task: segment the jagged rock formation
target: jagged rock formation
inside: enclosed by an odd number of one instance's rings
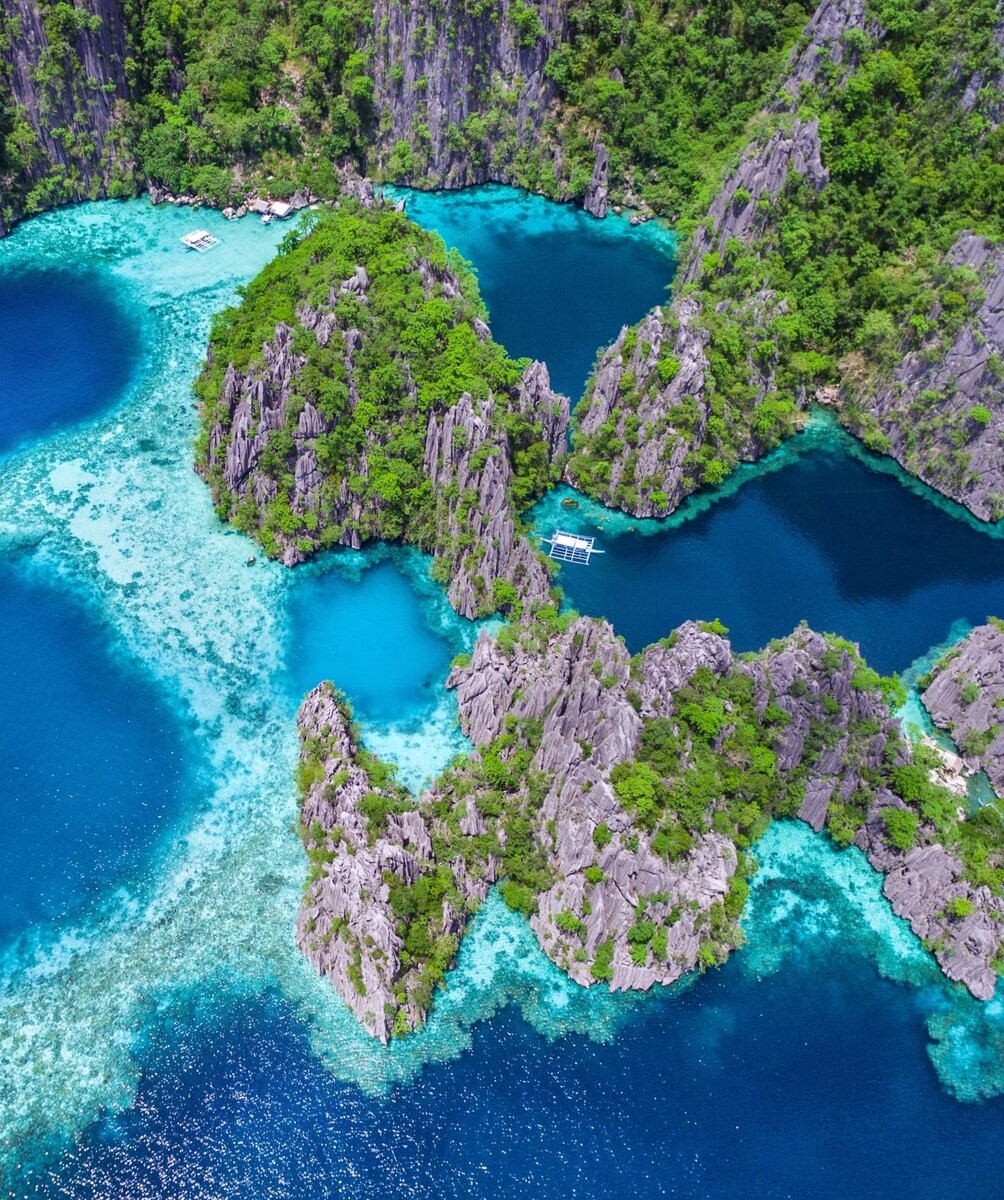
[[[421,181],[424,187],[459,187],[490,181],[513,182],[518,156],[531,148],[540,171],[556,158],[560,173],[560,149],[540,139],[541,128],[550,111],[556,89],[543,70],[550,55],[567,37],[567,0],[548,0],[532,7],[503,0],[490,13],[457,0],[430,7],[414,3],[401,5],[379,0],[374,7],[374,27],[382,32],[376,39],[367,33],[360,45],[370,57],[378,133],[369,163],[370,169],[388,169],[399,182]]]
[[[776,111],[792,110],[803,88],[831,88],[852,69],[856,61],[856,53],[847,47],[846,36],[850,30],[865,30],[867,21],[865,0],[823,0],[808,23],[799,42],[790,55],[784,78],[779,86],[778,95],[772,107]],[[879,33],[874,24],[869,32]],[[833,67],[840,69],[834,78]]]
[[[700,297],[690,294],[676,298],[667,310],[653,310],[636,328],[623,328],[616,342],[603,353],[585,396],[575,410],[572,456],[565,472],[569,482],[604,502],[644,518],[668,515],[702,484],[719,482],[736,463],[755,461],[796,425],[796,406],[776,398],[775,356],[764,356],[759,348],[769,343],[769,323],[786,308],[770,291],[762,291],[747,300],[717,305],[717,313],[726,316],[743,334],[742,372],[751,391],[751,403],[743,409],[715,401],[716,381],[708,357],[711,334]]]
[[[62,203],[105,195],[112,179],[130,176],[132,167],[125,141],[125,103],[131,94],[124,70],[128,52],[123,12],[116,0],[83,0],[75,6],[48,6],[33,0],[2,0],[0,7],[0,88],[10,89],[0,109],[7,109],[8,129],[0,112],[0,237],[18,217]]]
[[[597,143],[596,154],[592,176],[583,198],[583,208],[592,215],[600,219],[606,216],[608,205],[608,193],[609,157],[606,147],[601,143]]]
[[[678,287],[698,280],[704,268],[704,255],[713,250],[722,254],[731,238],[747,244],[762,237],[770,221],[763,203],[775,198],[787,181],[789,171],[795,171],[818,190],[828,182],[829,174],[821,163],[818,118],[805,122],[795,119],[790,128],[778,128],[762,142],[755,142],[746,148],[738,168],[727,178],[711,206],[707,218],[694,237],[687,262],[679,277]]]
[[[505,899],[525,912],[547,956],[583,986],[603,981],[613,989],[645,989],[722,960],[742,939],[737,923],[746,893],[747,850],[774,816],[798,816],[843,844],[856,843],[885,877],[886,896],[935,954],[944,972],[981,998],[992,995],[1004,932],[1004,905],[998,889],[973,879],[950,796],[931,784],[891,717],[875,677],[850,645],[803,628],[755,656],[736,657],[716,626],[689,623],[632,659],[607,623],[542,610],[494,638],[482,634],[469,664],[456,666],[448,683],[457,690],[461,723],[477,751],[444,774],[422,798],[397,805],[410,811],[372,821],[382,802],[365,798],[366,783],[340,711],[325,686],[309,696],[299,717],[307,775],[301,820],[315,869],[299,922],[299,943],[379,1037],[414,1027],[432,999],[428,987],[414,992],[414,972],[429,982],[449,964],[444,958],[491,882],[502,878]],[[399,955],[415,912],[420,926],[445,939],[420,965]],[[434,904],[416,907],[401,890],[438,870],[441,892]],[[986,862],[997,872],[1003,850],[996,844]],[[927,788],[920,803],[910,789]]]
[[[967,268],[978,276],[984,295],[973,316],[954,332],[944,330],[944,315],[940,307],[928,315],[930,330],[919,346],[907,352],[888,378],[876,386],[870,376],[856,382],[852,371],[845,372],[844,390],[845,418],[852,432],[881,433],[878,447],[896,459],[907,471],[963,505],[981,520],[996,521],[1004,517],[1004,408],[999,404],[1004,370],[1004,249],[968,231],[959,235],[945,259],[950,268]]]
[[[676,297],[668,308],[657,309],[606,350],[576,416],[575,452],[567,467],[567,480],[592,495],[637,516],[664,516],[699,485],[716,483],[738,463],[756,458],[800,425],[797,414],[811,397],[795,363],[777,361],[777,317],[788,305],[763,285],[770,273],[751,269],[751,259],[779,252],[776,204],[794,174],[816,192],[826,187],[830,173],[822,161],[818,119],[798,116],[800,96],[832,92],[855,66],[864,35],[882,37],[882,30],[867,21],[863,0],[824,0],[807,26],[764,118],[765,128],[745,150],[696,231],[676,282]],[[888,335],[900,339],[898,364],[887,354],[849,350],[840,361],[840,388],[826,388],[820,397],[836,405],[841,421],[872,450],[891,455],[908,471],[988,522],[1004,518],[1004,413],[998,399],[1002,378],[1004,253],[981,236],[963,232],[932,276],[957,276],[941,283],[933,310]],[[996,128],[1002,108],[1000,83],[990,67],[973,69],[971,57],[968,68],[952,65],[944,103],[984,116],[987,130]],[[967,271],[984,289],[976,299],[963,284],[972,314],[960,322],[958,275]],[[746,282],[728,280],[733,263],[745,258]],[[1004,43],[1004,21],[990,39],[997,52]],[[909,253],[899,269],[914,270]],[[725,293],[728,302],[710,300]]]
[[[211,485],[219,512],[262,540],[267,550],[289,566],[301,562],[321,546],[360,546],[370,537],[402,538],[436,554],[455,610],[470,617],[549,595],[550,577],[543,559],[524,538],[517,515],[553,477],[564,454],[569,400],[551,390],[546,366],[534,362],[521,371],[495,346],[480,314],[472,283],[453,271],[440,243],[388,208],[362,206],[332,217],[336,232],[377,224],[399,245],[407,268],[395,256],[389,273],[371,276],[363,262],[326,272],[322,284],[304,285],[293,322],[281,321],[257,358],[242,368],[223,363],[229,343],[213,344],[203,384],[204,441],[198,466]],[[296,250],[307,272],[324,269],[324,252],[314,253],[314,234]],[[481,389],[477,399],[461,385],[466,379]],[[233,347],[247,346],[241,334]],[[481,357],[485,374],[475,371]]]
[[[970,768],[985,771],[997,795],[1004,797],[1004,628],[996,620],[974,629],[936,664],[922,694],[923,702],[935,723],[948,732],[961,749]]]
[[[301,828],[314,867],[297,922],[297,943],[320,973],[326,975],[364,1026],[385,1043],[394,1031],[406,1032],[423,1021],[441,971],[428,978],[428,963],[412,953],[416,942],[393,909],[388,878],[407,889],[422,880],[425,888],[436,871],[430,819],[420,808],[408,804],[389,782],[375,785],[365,767],[360,765],[348,715],[328,683],[313,690],[301,706],[298,723],[305,756],[313,755],[319,769],[309,784],[301,809]],[[453,959],[468,913],[446,900],[438,907],[434,928],[421,930],[446,965]],[[465,872],[460,865],[451,874],[453,884],[472,907],[484,899],[489,883]]]
[[[720,271],[730,247],[758,242],[770,227],[770,205],[794,171],[818,190],[829,181],[822,163],[818,119],[804,121],[793,115],[803,86],[823,87],[822,66],[846,61],[842,40],[848,30],[864,27],[862,0],[824,0],[791,56],[772,108],[774,126],[746,147],[735,170],[728,174],[694,238],[677,278],[675,297],[669,306],[653,309],[638,327],[623,328],[616,342],[604,352],[575,415],[574,453],[565,472],[569,482],[606,503],[641,517],[665,516],[700,485],[717,483],[740,462],[754,461],[799,426],[797,412],[807,403],[805,394],[778,396],[774,369],[778,358],[771,323],[786,311],[786,304],[764,287],[709,308],[697,285],[704,275]],[[724,320],[742,339],[738,356],[731,341],[716,373],[709,370],[709,341]],[[725,365],[731,378],[720,379]]]

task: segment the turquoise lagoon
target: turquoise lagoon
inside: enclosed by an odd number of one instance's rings
[[[658,221],[632,227],[626,216],[612,215],[601,222],[573,205],[557,205],[542,198],[498,185],[487,185],[454,192],[423,192],[410,189],[387,189],[394,197],[404,197],[409,217],[437,233],[474,265],[490,315],[493,334],[514,355],[545,360],[554,387],[578,401],[598,351],[614,340],[622,326],[640,320],[650,308],[665,301],[675,268],[675,235]]]
[[[1000,1193],[995,1158],[1004,1112],[1004,1005],[978,1005],[946,983],[884,901],[876,878],[856,851],[838,854],[800,825],[777,825],[761,843],[744,949],[725,968],[658,995],[623,997],[575,988],[545,961],[526,925],[493,897],[478,916],[426,1031],[386,1050],[370,1042],[295,951],[291,936],[304,868],[295,825],[293,714],[301,692],[328,673],[351,695],[370,745],[395,758],[415,786],[464,745],[443,683],[450,659],[476,632],[449,612],[420,555],[387,548],[337,554],[293,574],[266,562],[247,567],[248,542],[219,524],[189,461],[194,422],[189,388],[212,316],[274,251],[280,230],[199,215],[223,241],[205,257],[179,249],[192,216],[136,203],[86,206],[31,221],[0,246],[0,276],[9,296],[22,275],[59,269],[61,288],[97,281],[141,339],[142,354],[118,377],[109,362],[93,365],[103,384],[83,415],[10,453],[0,467],[0,520],[6,612],[39,615],[21,622],[17,651],[5,654],[0,702],[36,794],[49,798],[48,768],[61,744],[109,746],[108,761],[77,755],[75,808],[93,868],[77,904],[12,911],[0,958],[0,1164],[8,1196],[86,1197],[563,1196],[630,1191],[638,1196],[833,1195]],[[769,591],[740,598],[752,614],[744,639],[787,632],[796,611],[813,615],[814,592],[860,568],[867,541],[815,534],[831,575],[791,571],[783,604]],[[628,553],[615,572],[589,568],[595,611],[617,612],[638,638],[667,618],[676,577],[638,575]],[[784,490],[763,500],[767,470],[710,508],[748,538],[742,508],[787,510],[787,522],[757,519],[762,555],[774,556],[803,517]],[[910,600],[928,581],[920,569],[878,590],[856,636],[874,637],[879,655],[895,610],[919,622]],[[936,512],[914,496],[905,508],[880,501],[890,540]],[[539,251],[512,236],[506,270],[532,288]],[[667,547],[699,527],[698,516],[649,538],[623,536],[609,547]],[[61,711],[24,665],[42,679],[79,678]],[[31,833],[15,789],[3,789],[4,825]],[[965,618],[977,601],[951,570],[940,578]],[[4,867],[43,874],[70,845]],[[555,208],[551,238],[578,237]],[[963,526],[955,517],[928,536],[949,541]],[[850,491],[880,476],[846,473]],[[994,541],[981,532],[975,545],[992,561]],[[689,593],[708,616],[714,595]],[[48,814],[35,832],[41,845],[52,831]],[[31,755],[32,728],[50,730]],[[81,642],[57,633],[78,622]],[[995,565],[979,587],[1000,586]],[[708,557],[723,544],[705,530]],[[116,819],[102,824],[100,795]],[[132,813],[127,854],[120,835]]]

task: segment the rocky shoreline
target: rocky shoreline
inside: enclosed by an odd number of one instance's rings
[[[510,905],[526,913],[544,952],[578,984],[643,990],[721,961],[739,944],[750,849],[772,818],[800,818],[841,844],[855,844],[885,877],[884,893],[935,956],[943,972],[983,1000],[993,995],[1004,936],[1004,904],[999,889],[973,881],[952,794],[931,782],[929,766],[914,755],[882,697],[883,683],[861,661],[854,647],[802,627],[755,656],[736,656],[716,623],[688,623],[632,659],[607,623],[541,609],[494,637],[482,633],[469,664],[455,666],[447,685],[456,689],[461,723],[476,749],[418,798],[379,787],[383,768],[359,748],[348,713],[328,683],[314,690],[301,707],[301,830],[314,868],[298,921],[298,943],[372,1033],[384,1040],[422,1024],[469,917],[496,881]],[[405,948],[417,920],[425,958]],[[436,903],[416,908],[415,889]]]
[[[922,683],[922,700],[934,723],[949,733],[959,748],[969,769],[985,771],[997,796],[1004,797],[1004,627],[996,619],[975,628],[960,642],[942,657]]]
[[[230,360],[220,375],[215,359],[226,350],[211,345],[201,398],[205,439],[196,466],[211,485],[218,511],[261,539],[270,553],[292,567],[321,548],[336,545],[358,548],[371,537],[402,538],[437,556],[452,606],[470,618],[547,596],[552,584],[547,566],[523,534],[518,512],[541,491],[538,483],[522,478],[530,470],[543,483],[557,478],[564,455],[570,401],[552,389],[543,363],[529,363],[513,383],[474,396],[462,387],[428,405],[419,392],[441,391],[441,379],[458,377],[457,354],[476,357],[479,346],[492,347],[491,332],[479,314],[473,285],[453,270],[441,244],[363,188],[352,212],[329,214],[335,225],[385,223],[406,257],[416,254],[415,244],[428,244],[407,270],[418,294],[409,302],[430,315],[419,337],[425,346],[434,323],[440,323],[437,375],[418,384],[418,359],[392,347],[387,365],[375,364],[373,347],[387,339],[389,322],[401,315],[372,302],[385,277],[372,278],[364,262],[326,278],[323,295],[303,296],[295,303],[295,320],[280,321],[251,363],[239,369]],[[317,235],[308,234],[299,253],[308,271],[318,264],[310,253]],[[354,442],[346,430],[364,410],[369,415]],[[448,349],[453,332],[468,334],[463,352]],[[401,451],[402,422],[410,422],[410,439]],[[388,389],[376,377],[389,371],[395,376]]]

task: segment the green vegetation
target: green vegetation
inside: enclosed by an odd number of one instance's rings
[[[798,408],[820,387],[840,387],[838,412],[844,424],[875,452],[888,453],[890,421],[901,430],[905,466],[953,496],[973,483],[968,444],[990,424],[993,388],[983,403],[953,407],[951,391],[924,390],[879,422],[868,409],[877,389],[890,385],[893,368],[910,350],[936,364],[984,297],[981,280],[971,268],[952,266],[944,255],[961,229],[971,229],[997,240],[1004,232],[1004,139],[993,116],[1002,99],[997,80],[1004,64],[993,34],[1000,18],[995,0],[927,0],[912,6],[896,0],[871,0],[868,13],[887,31],[880,39],[855,30],[844,41],[853,58],[823,71],[819,87],[804,86],[797,100],[798,120],[818,119],[822,159],[830,180],[819,190],[792,170],[777,197],[760,199],[756,236],[707,253],[686,292],[700,308],[691,324],[706,331],[708,364],[702,396],[686,396],[654,417],[646,404],[670,378],[637,352],[637,328],[623,341],[619,412],[588,438],[576,432],[570,469],[584,491],[631,511],[663,513],[696,487],[717,484],[745,459],[758,456],[796,429]],[[663,439],[663,464],[644,479],[636,476],[636,450],[655,436]],[[792,116],[764,114],[750,128],[761,145],[773,131],[790,127]],[[708,196],[697,186],[677,202],[686,220],[699,216]],[[978,71],[984,85],[969,113],[960,107],[961,92]],[[662,476],[682,446],[686,453],[683,472]],[[622,465],[617,487],[610,486],[613,459]],[[675,331],[674,310],[664,310],[670,339]],[[991,498],[995,518],[1004,512],[1004,498]],[[588,411],[589,392],[575,414],[578,423]],[[636,117],[635,130],[650,128]]]
[[[369,846],[390,832],[395,814],[418,808],[433,847],[411,884],[391,872],[383,876],[401,940],[402,1006],[416,1004],[423,1012],[453,959],[465,916],[476,907],[468,881],[499,881],[502,898],[514,910],[533,917],[546,891],[554,923],[544,922],[543,945],[553,960],[566,969],[585,963],[598,983],[613,980],[616,936],[590,946],[591,916],[618,874],[613,855],[646,850],[682,866],[700,839],[714,834],[734,847],[736,864],[725,896],[706,906],[670,890],[638,894],[620,950],[639,969],[674,962],[688,970],[694,958],[674,957],[672,928],[683,918],[701,940],[696,965],[705,971],[742,943],[741,920],[756,864],[751,849],[772,821],[798,815],[811,782],[833,780],[825,825],[836,845],[887,846],[900,854],[938,843],[959,861],[966,884],[1004,896],[1004,819],[992,806],[960,819],[957,797],[932,779],[941,758],[928,745],[907,746],[886,705],[899,702],[898,692],[864,663],[852,643],[833,635],[817,636],[804,626],[759,653],[739,656],[722,676],[703,666],[673,692],[670,715],[643,718],[635,755],[610,767],[607,777],[624,814],[617,836],[605,821],[592,828],[593,860],[566,892],[557,846],[558,819],[543,816],[555,777],[537,767],[547,713],[535,718],[507,716],[500,734],[472,754],[458,756],[420,803],[400,792],[391,769],[357,747],[350,770],[340,769],[327,779],[324,738],[304,738],[299,780],[305,793],[324,784],[324,796],[353,780]],[[554,652],[558,640],[582,650],[586,634],[553,604],[541,604],[500,631],[497,644],[532,660]],[[337,855],[356,852],[343,828],[302,830],[310,861],[309,884],[320,877]],[[949,923],[962,921],[976,910],[971,898],[950,896],[939,917]],[[582,662],[582,686],[595,690],[603,660]],[[626,704],[626,680],[615,695],[608,702]],[[414,1007],[394,1024],[406,1033]],[[595,784],[587,779],[581,786],[584,798]],[[645,652],[631,666],[637,676]]]
[[[372,118],[373,81],[368,72],[368,52],[359,48],[372,24],[372,6],[349,0],[334,6],[312,0],[285,7],[268,0],[212,0],[207,4],[176,0],[144,4],[129,0],[126,7],[131,56],[125,66],[137,99],[132,107],[140,174],[179,192],[190,190],[225,202],[234,189],[234,166],[251,182],[261,181],[273,196],[284,197],[303,186],[323,195],[337,194],[337,178],[332,164],[361,153]]]
[[[197,384],[203,426],[196,448],[197,460],[212,489],[219,515],[257,538],[271,556],[293,547],[298,554],[360,538],[402,539],[439,554],[441,579],[462,562],[481,585],[480,612],[517,609],[517,588],[504,580],[490,590],[476,571],[482,552],[462,525],[477,497],[472,488],[460,495],[454,482],[434,491],[423,469],[427,426],[468,392],[476,403],[495,399],[488,440],[471,457],[472,468],[482,467],[491,454],[506,453],[514,466],[508,494],[514,514],[524,510],[554,479],[540,424],[516,405],[518,385],[527,361],[511,359],[499,344],[479,337],[473,323],[485,316],[476,283],[466,263],[446,249],[437,235],[422,230],[390,207],[365,208],[345,200],[338,211],[324,214],[308,232],[289,235],[279,255],[247,287],[240,306],[226,310],[214,321],[208,362]],[[223,387],[230,366],[251,377],[266,375],[262,349],[283,323],[292,330],[293,375],[282,428],[271,430],[253,474],[275,497],[259,506],[250,478],[231,491],[223,475],[232,417]],[[311,441],[322,481],[318,493],[305,503],[297,497],[294,472],[299,451],[298,422],[308,403],[326,427]],[[321,337],[301,321],[307,311],[330,314]],[[362,289],[341,287],[361,266],[369,279]],[[461,532],[450,537],[451,521]]]

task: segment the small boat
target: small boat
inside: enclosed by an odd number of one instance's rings
[[[588,565],[592,555],[604,553],[603,549],[595,548],[595,537],[584,537],[560,530],[556,530],[550,538],[541,538],[542,542],[550,545],[549,557],[556,560]]]

